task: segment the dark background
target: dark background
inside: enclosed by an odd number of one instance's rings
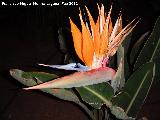
[[[69,16],[78,24],[79,20],[78,16],[78,12],[79,6],[55,6],[51,7],[33,6],[29,7],[19,6],[1,6],[0,11],[0,120],[76,120],[88,120],[88,117],[86,115],[79,107],[72,103],[57,99],[57,98],[48,96],[39,92],[33,91],[24,91],[18,88],[22,88],[22,85],[20,84],[9,75],[9,69],[17,68],[19,69],[31,71],[32,70],[39,70],[36,66],[37,63],[52,64],[62,64],[64,59],[63,53],[59,51],[58,34],[58,28],[63,27],[69,28]],[[123,15],[124,20],[124,24],[126,24],[133,19],[138,16],[142,19],[136,28],[134,37],[137,38],[143,33],[147,31],[151,31],[157,18],[160,14],[160,4],[159,0],[127,0],[103,1],[95,1],[91,0],[85,1],[78,1],[80,6],[87,5],[91,11],[95,20],[97,13],[96,2],[101,2],[107,6],[107,11],[110,7],[110,4],[113,4],[113,18],[116,19],[117,15],[121,11]],[[151,90],[147,99],[139,115],[140,116],[146,116],[150,120],[160,120],[159,110],[160,104],[159,85],[154,85]],[[68,38],[70,38],[70,34],[68,34]],[[93,6],[95,7],[93,10]]]

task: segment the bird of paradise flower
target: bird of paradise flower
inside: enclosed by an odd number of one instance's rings
[[[103,3],[100,8],[98,5],[99,14],[98,19],[95,23],[87,7],[85,7],[88,15],[89,20],[89,24],[84,22],[83,20],[81,10],[79,15],[81,23],[82,28],[81,32],[76,25],[75,25],[71,19],[70,20],[71,29],[74,45],[75,50],[79,58],[83,61],[85,65],[81,65],[80,63],[71,63],[67,65],[49,65],[41,64],[39,65],[48,66],[54,68],[69,70],[74,70],[79,71],[70,75],[62,77],[34,86],[26,88],[25,87],[26,90],[31,89],[55,88],[67,88],[78,87],[106,82],[113,79],[115,75],[115,70],[107,66],[108,62],[109,62],[109,58],[115,54],[119,46],[125,38],[133,29],[136,25],[137,24],[136,20],[134,20],[126,26],[127,27],[122,28],[122,16],[119,16],[115,23],[114,28],[112,25],[111,16],[112,6],[111,8],[107,16],[106,16],[104,12],[104,8]],[[89,27],[90,24],[90,29]]]

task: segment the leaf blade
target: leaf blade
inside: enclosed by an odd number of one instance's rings
[[[138,111],[146,98],[147,95],[150,88],[152,84],[155,72],[155,64],[152,62],[150,62],[145,64],[132,74],[128,81],[127,82],[124,87],[124,92],[126,92],[131,96],[131,100],[128,105],[126,109],[125,110],[125,111],[127,115],[132,117],[136,117]]]
[[[160,56],[159,54],[160,50],[160,31],[159,33],[160,29],[160,16],[159,16],[156,22],[152,32],[149,37],[147,41],[146,41],[144,46],[141,51],[134,65],[134,70],[138,69],[138,67],[147,62],[153,62],[151,61],[155,62],[156,66],[159,66],[160,64],[160,60],[159,62]],[[156,67],[156,71],[154,84],[157,83],[155,84],[159,83],[158,84],[160,83],[159,78],[160,78],[160,74],[158,74],[160,70],[160,67]]]
[[[93,107],[97,109],[100,109],[103,104],[106,104],[108,107],[112,105],[112,103],[110,101],[113,95],[114,95],[114,91],[112,87],[108,84],[110,83],[99,83],[101,84],[87,86],[79,88],[76,88],[76,89],[79,93],[83,101],[84,101],[89,104]]]

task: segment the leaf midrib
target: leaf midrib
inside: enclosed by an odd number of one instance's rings
[[[126,110],[126,114],[128,114],[129,111],[132,106],[132,105],[136,98],[141,88],[141,87],[143,84],[149,72],[148,70],[144,77],[136,92],[133,97],[129,105]]]

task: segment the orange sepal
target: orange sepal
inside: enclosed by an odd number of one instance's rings
[[[82,35],[80,31],[77,27],[70,18],[71,30],[73,39],[74,45],[75,50],[79,58],[84,62],[84,60],[82,54]]]
[[[110,17],[109,24],[109,37],[111,35],[113,28],[112,22]]]
[[[105,55],[105,54],[107,51],[109,42],[108,29],[108,25],[104,24],[103,30],[101,36],[100,35],[101,41],[100,54],[101,55]]]
[[[92,66],[93,55],[94,53],[93,41],[91,37],[90,31],[89,30],[84,23],[82,17],[81,13],[79,14],[82,28],[82,37],[83,41],[82,42],[82,56],[86,65],[90,67]]]
[[[99,19],[100,19],[98,15],[98,21],[97,19],[95,30],[94,39],[94,46],[95,54],[98,55],[99,54],[100,44],[100,36],[99,27],[100,23],[99,25],[100,20]]]

